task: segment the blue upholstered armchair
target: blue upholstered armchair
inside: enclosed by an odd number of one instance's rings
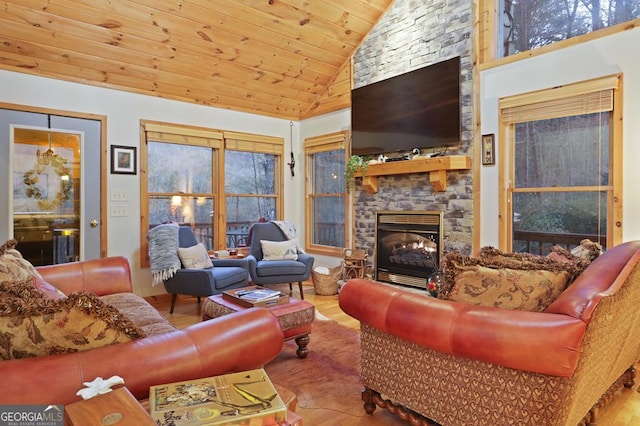
[[[170,313],[173,313],[178,293],[197,297],[199,303],[200,298],[222,293],[227,290],[248,286],[248,259],[244,259],[213,259],[213,268],[195,269],[187,269],[183,267],[175,272],[174,276],[163,281],[166,291],[172,295]],[[198,243],[192,229],[188,226],[179,226],[179,247],[186,248],[194,246]]]
[[[253,283],[261,286],[285,283],[289,283],[290,293],[292,292],[292,282],[298,282],[301,299],[305,299],[302,288],[302,282],[308,279],[311,273],[314,261],[314,257],[307,254],[298,252],[296,260],[290,259],[266,260],[263,252],[262,241],[275,242],[285,242],[289,239],[277,224],[270,222],[264,223],[256,223],[251,227],[249,236],[250,240],[250,254],[247,258],[249,265],[249,272]]]

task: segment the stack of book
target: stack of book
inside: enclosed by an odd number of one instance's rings
[[[149,395],[150,413],[159,426],[233,425],[254,426],[275,426],[287,424],[287,408],[263,369],[258,369],[207,378],[161,385],[151,386]]]
[[[252,286],[223,292],[222,297],[233,302],[245,307],[263,307],[280,304],[287,303],[289,302],[289,296],[286,295],[279,291],[256,286]]]

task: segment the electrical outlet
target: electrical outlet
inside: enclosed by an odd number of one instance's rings
[[[113,201],[127,201],[128,199],[127,191],[121,190],[115,191],[117,190],[113,190],[110,194],[110,200]]]
[[[124,217],[128,216],[128,207],[126,206],[111,206],[111,216],[114,217]]]

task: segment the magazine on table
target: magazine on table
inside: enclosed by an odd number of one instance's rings
[[[258,288],[254,289],[250,289],[242,291],[237,291],[236,296],[248,301],[253,302],[260,302],[278,298],[281,294],[280,291],[262,288]]]

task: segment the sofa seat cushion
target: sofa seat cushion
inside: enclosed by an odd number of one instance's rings
[[[215,277],[215,287],[217,290],[221,290],[229,288],[235,288],[239,283],[246,284],[247,282],[248,273],[245,268],[233,266],[227,267],[215,267],[209,270]]]
[[[18,297],[4,297],[0,299],[0,359],[15,359],[64,353],[72,353],[109,345],[128,342],[145,336],[144,332],[113,307],[103,302],[95,295],[83,292],[71,294],[66,298],[56,300],[45,298],[29,283],[22,283],[14,287],[12,291],[21,295]]]
[[[101,296],[100,300],[112,306],[125,316],[148,336],[167,333],[176,329],[173,325],[164,318],[160,313],[141,297],[133,293],[116,293],[109,295]]]
[[[257,262],[257,267],[256,269],[258,276],[265,277],[272,276],[295,275],[301,275],[306,272],[307,266],[302,262],[295,260],[270,260],[268,261],[262,260]]]

